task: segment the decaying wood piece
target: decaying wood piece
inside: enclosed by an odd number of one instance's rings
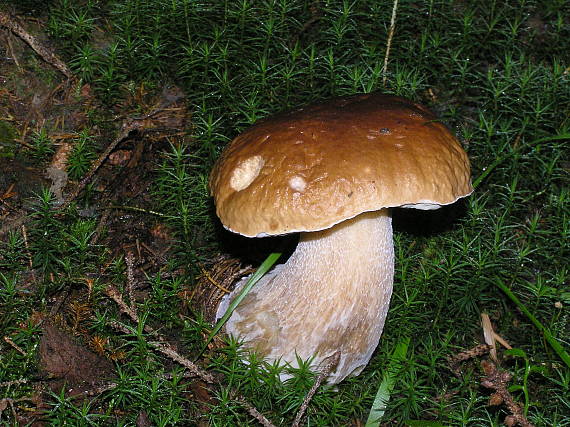
[[[491,347],[486,344],[480,344],[468,350],[460,352],[453,356],[448,359],[449,363],[449,367],[452,372],[458,377],[461,375],[460,364],[465,361],[485,355],[490,351]]]
[[[518,425],[522,427],[535,427],[525,416],[523,411],[519,404],[515,402],[512,396],[508,390],[508,384],[513,376],[508,372],[499,370],[495,364],[491,361],[482,360],[481,366],[486,376],[482,379],[481,384],[484,387],[494,391],[489,400],[489,405],[496,406],[504,404],[511,413],[505,418],[504,422],[508,427],[512,427]]]
[[[511,414],[505,417],[504,424],[509,427],[513,427],[518,425],[522,427],[534,427],[525,416],[523,411],[519,404],[515,402],[512,396],[508,390],[508,384],[512,378],[512,374],[498,368],[498,359],[496,351],[495,341],[497,341],[506,348],[510,349],[511,347],[504,339],[494,332],[489,316],[484,313],[481,315],[484,338],[486,343],[478,345],[468,350],[459,353],[449,358],[449,367],[456,376],[461,376],[461,363],[468,360],[482,356],[489,353],[491,360],[481,360],[481,366],[485,375],[481,380],[481,385],[486,388],[493,390],[493,394],[489,397],[489,405],[494,406],[505,405]]]

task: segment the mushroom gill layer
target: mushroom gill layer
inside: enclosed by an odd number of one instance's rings
[[[379,341],[388,309],[393,284],[394,258],[391,219],[388,209],[375,212],[367,212],[323,231],[302,234],[297,248],[285,264],[278,266],[256,285],[238,306],[226,324],[226,332],[244,340],[246,346],[256,351],[270,361],[279,360],[297,366],[297,355],[304,360],[314,356],[312,364],[316,368],[337,351],[341,352],[340,360],[335,371],[328,378],[329,383],[338,383],[349,375],[358,375],[368,362]],[[232,299],[242,289],[239,285],[228,299]],[[225,309],[219,308],[218,317],[222,316]]]

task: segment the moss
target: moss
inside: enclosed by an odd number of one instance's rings
[[[16,144],[17,131],[12,125],[5,121],[0,121],[0,157],[13,157]]]

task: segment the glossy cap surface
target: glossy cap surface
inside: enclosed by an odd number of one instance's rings
[[[225,227],[234,232],[250,237],[322,230],[364,212],[400,206],[428,209],[452,203],[472,192],[469,162],[466,154],[453,134],[426,108],[404,98],[373,93],[336,98],[273,116],[259,122],[234,139],[225,149],[210,175],[210,189],[215,201],[217,213]]]

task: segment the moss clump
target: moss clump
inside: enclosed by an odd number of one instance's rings
[[[15,140],[17,136],[17,132],[15,128],[6,121],[0,121],[0,157],[14,157]]]

